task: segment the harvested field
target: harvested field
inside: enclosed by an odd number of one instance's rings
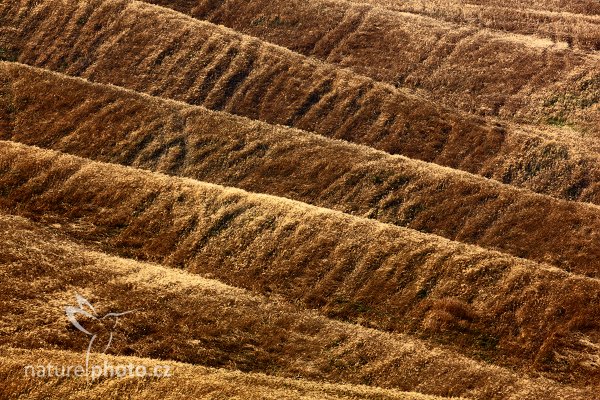
[[[273,124],[281,124],[315,132],[327,136],[369,145],[391,153],[398,153],[428,161],[441,158],[454,163],[460,161],[477,168],[500,147],[504,138],[503,126],[487,126],[481,118],[469,117],[409,93],[284,49],[212,24],[195,20],[177,13],[143,3],[128,1],[99,1],[96,6],[87,7],[85,2],[61,2],[62,9],[51,1],[38,5],[35,12],[19,12],[27,9],[26,2],[16,3],[0,11],[7,21],[16,27],[5,40],[14,47],[19,62],[85,78],[98,83],[111,84],[157,96],[164,97],[256,119]],[[62,26],[71,26],[73,42],[65,41]],[[157,27],[160,34],[148,35],[147,24]],[[131,48],[136,48],[136,57],[123,57]],[[40,56],[40,48],[54,48],[50,53]],[[85,24],[76,24],[80,17],[87,13]]]
[[[23,397],[34,398],[57,398],[88,399],[91,395],[99,398],[113,396],[131,399],[179,399],[183,398],[210,399],[225,397],[239,399],[330,400],[355,399],[408,400],[441,400],[440,397],[381,389],[374,389],[363,386],[337,385],[288,379],[275,378],[255,373],[243,373],[170,362],[174,375],[165,379],[137,379],[134,387],[132,379],[116,378],[106,378],[90,387],[84,379],[72,380],[51,377],[36,380],[33,385],[22,372],[26,367],[41,362],[45,365],[76,365],[80,360],[80,354],[76,353],[47,350],[11,350],[0,356],[0,392],[16,394]],[[108,358],[111,365],[128,365],[132,363],[152,367],[159,365],[156,360],[122,356]],[[102,366],[107,357],[98,358],[97,363]]]
[[[522,369],[541,362],[538,369],[549,370],[560,380],[569,380],[585,359],[594,357],[593,346],[581,354],[574,352],[581,334],[592,343],[598,343],[596,322],[590,317],[600,312],[599,280],[566,273],[558,269],[405,229],[265,195],[253,195],[238,190],[106,164],[95,163],[49,151],[3,142],[0,162],[2,193],[0,209],[51,224],[57,223],[79,240],[119,255],[181,268],[264,294],[273,293],[323,311],[329,316],[388,331],[415,333],[450,346],[457,346],[465,353]],[[578,357],[561,373],[562,363],[553,357],[564,346]],[[593,379],[585,367],[576,381]],[[438,326],[439,312],[448,320]]]
[[[555,33],[555,25],[571,27],[555,34],[568,42],[557,42],[516,33],[535,33],[524,29],[507,33],[490,31],[477,26],[451,23],[423,16],[398,12],[357,2],[322,0],[277,2],[275,7],[270,1],[245,1],[239,0],[190,2],[173,0],[152,0],[152,2],[264,39],[303,54],[332,63],[395,86],[411,88],[436,101],[473,113],[514,119],[522,123],[541,122],[553,125],[575,125],[597,135],[600,124],[600,59],[596,53],[569,49],[569,42],[582,41],[584,48],[600,49],[600,18],[573,17],[567,22],[561,20],[544,28]],[[490,11],[495,21],[506,13],[496,10]],[[580,35],[569,33],[569,29],[586,32]],[[515,22],[515,15],[506,15],[506,20]],[[544,29],[539,23],[531,22],[540,29]],[[484,16],[476,21],[486,21]]]
[[[595,277],[599,276],[600,222],[597,206],[557,200],[453,170],[323,138],[305,132],[275,127],[179,103],[164,101],[116,89],[12,64],[5,67],[16,111],[5,117],[13,132],[0,138],[52,149],[100,161],[132,166],[288,198],[442,236],[449,239],[474,244],[542,262],[550,262],[565,269]],[[568,158],[568,146],[540,140],[541,146],[530,149],[530,160],[505,157],[509,160],[527,165],[509,165],[506,170],[524,174],[548,166],[544,174],[553,185],[552,178],[571,168],[573,163],[557,164],[553,157]],[[586,199],[600,191],[600,178],[578,194]],[[558,187],[567,198],[577,191],[568,183]],[[588,159],[578,160],[583,165],[598,165],[598,158],[590,154]],[[552,235],[557,231],[571,231],[569,238]],[[593,172],[582,166],[580,170],[587,180]],[[102,135],[95,135],[98,125],[106,126]],[[541,213],[537,210],[553,210],[553,213]],[[581,243],[586,243],[586,250],[582,252]],[[600,204],[600,196],[591,198]],[[511,235],[503,234],[510,227]],[[326,164],[335,159],[332,167]],[[51,102],[43,101],[49,95]]]
[[[29,43],[19,51],[18,60],[28,64],[41,66],[103,83],[110,83],[149,93],[263,120],[267,122],[292,126],[329,136],[365,144],[386,151],[467,170],[471,172],[481,168],[490,156],[498,151],[505,139],[505,128],[501,125],[485,124],[482,120],[440,107],[422,98],[301,56],[213,25],[190,19],[135,2],[108,2],[95,8],[86,25],[72,21],[85,12],[84,3],[79,3],[81,9],[73,9],[74,4],[67,4],[65,10],[45,9],[58,20],[37,18],[48,25],[22,31],[25,36],[15,42]],[[68,43],[61,39],[63,31],[55,27],[71,25],[76,43]],[[163,34],[148,37],[145,22],[150,20]],[[137,47],[137,57],[125,62],[122,55],[131,46]],[[46,32],[54,29],[57,36],[28,37],[36,32]],[[43,58],[38,56],[40,47],[56,48]],[[113,45],[94,46],[109,38],[118,38]],[[138,23],[138,29],[129,29],[122,35],[123,27]],[[18,26],[29,27],[25,20],[13,23]],[[116,14],[123,20],[106,19]],[[130,15],[136,16],[132,21],[126,18]],[[105,27],[97,32],[94,26]],[[130,12],[120,12],[125,6]],[[73,20],[63,21],[71,15]],[[588,89],[595,91],[593,83]]]
[[[574,0],[570,1],[560,0],[535,0],[527,2],[526,6],[517,0],[509,0],[505,1],[501,0],[466,0],[465,3],[488,6],[501,6],[518,9],[523,8],[529,8],[539,10],[548,10],[558,12],[567,12],[591,15],[600,15],[600,6],[596,0]]]
[[[600,391],[600,69],[600,11],[596,0],[509,2],[497,0],[297,0],[270,2],[262,0],[18,0],[0,3],[0,316],[0,398],[5,399],[215,399],[596,400]]]
[[[598,2],[590,1],[549,2],[544,0],[541,5],[534,2],[526,2],[488,1],[436,0],[424,2],[415,0],[402,1],[388,0],[356,0],[356,3],[366,3],[394,11],[414,13],[431,17],[444,21],[460,24],[470,25],[502,31],[547,38],[557,42],[566,42],[568,46],[579,48],[583,50],[600,50],[599,30],[600,18],[600,6]]]
[[[522,378],[506,370],[477,362],[404,335],[383,333],[353,325],[331,321],[313,312],[301,311],[279,299],[267,299],[220,283],[159,266],[108,256],[72,243],[63,237],[60,229],[47,229],[22,218],[1,216],[0,229],[5,244],[0,254],[5,263],[1,274],[16,284],[2,295],[15,300],[3,319],[2,330],[11,329],[13,335],[0,337],[0,346],[18,345],[39,350],[58,345],[62,351],[76,351],[87,344],[76,329],[66,330],[59,305],[73,302],[72,292],[83,294],[93,301],[110,298],[111,302],[98,304],[105,310],[139,309],[123,322],[113,348],[121,354],[135,354],[160,360],[162,364],[173,365],[173,375],[181,378],[179,368],[186,368],[173,361],[219,367],[232,367],[244,371],[262,372],[281,377],[298,377],[323,382],[351,382],[395,388],[412,388],[427,393],[496,398],[512,397],[525,399],[540,396],[555,398],[562,395],[584,396],[586,391],[564,390],[546,380]],[[457,370],[457,374],[440,387],[437,377],[449,370]],[[36,301],[23,294],[31,285],[40,289]],[[37,315],[44,315],[44,327],[34,325]],[[36,352],[48,357],[70,354]],[[353,354],[352,358],[344,361],[343,354]],[[169,298],[169,307],[162,305],[164,298]],[[380,396],[395,394],[381,390]]]

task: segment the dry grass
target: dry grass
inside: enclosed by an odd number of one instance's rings
[[[501,146],[504,136],[502,128],[485,126],[482,120],[451,111],[409,93],[281,48],[215,25],[193,19],[165,9],[138,2],[109,0],[92,2],[63,2],[45,1],[34,7],[28,1],[6,4],[0,11],[0,18],[15,29],[4,39],[20,50],[17,58],[20,62],[86,78],[96,82],[113,84],[153,95],[179,100],[276,124],[282,124],[320,133],[327,136],[370,145],[391,153],[399,153],[429,161],[438,158],[478,166]],[[129,57],[131,49],[135,49],[136,57]],[[146,27],[150,25],[155,28],[151,34]]]
[[[503,126],[487,125],[484,121],[449,110],[402,91],[337,68],[204,22],[197,21],[163,9],[135,2],[67,3],[59,5],[47,0],[28,14],[23,2],[10,4],[0,14],[7,24],[18,26],[17,33],[9,35],[20,50],[19,61],[85,77],[95,82],[115,84],[151,94],[203,105],[275,124],[285,124],[329,136],[369,145],[379,149],[474,172],[483,169],[490,157],[500,150],[507,135]],[[148,35],[147,25],[155,27],[156,33]],[[136,57],[126,57],[135,48]]]
[[[14,0],[0,5],[0,398],[138,398],[383,399],[434,400],[454,396],[485,400],[588,400],[597,398],[600,385],[600,170],[600,8],[596,0],[447,0],[297,0],[268,2],[264,0]],[[23,374],[23,363],[83,363],[89,339],[66,319],[65,306],[74,305],[76,292],[91,300],[100,312],[137,310],[120,318],[108,358],[114,362],[177,365],[172,379],[108,379],[86,386],[83,379],[30,379]],[[99,359],[111,329],[99,319],[84,320],[100,333],[91,357]]]
[[[527,2],[525,6],[518,0],[464,0],[465,3],[469,4],[502,6],[519,9],[520,8],[528,8],[540,10],[549,10],[557,12],[566,12],[577,13],[587,15],[600,15],[600,6],[596,0],[532,0]]]
[[[37,378],[33,379],[24,377],[23,371],[26,365],[80,365],[82,354],[62,351],[5,349],[0,356],[0,393],[10,394],[14,398],[41,399],[103,399],[107,398],[157,400],[171,399],[175,400],[186,399],[301,400],[357,400],[364,399],[393,400],[442,400],[438,397],[361,386],[339,385],[288,379],[276,378],[256,373],[243,373],[170,362],[174,369],[175,375],[165,379],[137,378],[107,378],[90,386],[86,384],[85,379]],[[151,369],[156,365],[162,365],[160,361],[135,357],[94,356],[91,361],[98,365],[103,365],[105,359],[112,365],[144,365]]]
[[[229,0],[192,2],[173,0],[150,0],[157,3],[277,44],[309,56],[351,69],[356,72],[396,86],[416,89],[438,102],[473,113],[511,118],[524,123],[538,122],[582,125],[598,135],[600,122],[600,64],[597,56],[569,49],[567,43],[559,44],[530,36],[509,35],[472,26],[458,25],[412,14],[401,13],[356,2],[322,0],[260,1]],[[572,25],[586,17],[572,17],[567,21],[562,20],[540,29],[548,31],[557,26],[566,26],[564,33],[559,31],[556,35],[572,42],[576,40],[569,31],[584,30],[581,40],[585,45],[600,48],[600,18]],[[509,15],[496,9],[487,17],[497,19],[504,15],[506,23],[518,23],[513,12]]]
[[[593,361],[598,341],[599,281],[570,274],[554,268],[413,231],[269,196],[249,194],[243,191],[107,164],[95,163],[73,157],[4,141],[0,154],[0,205],[3,210],[50,223],[59,223],[70,235],[83,243],[97,244],[109,252],[181,268],[261,293],[275,293],[339,319],[358,322],[379,329],[416,334],[436,341],[465,354],[522,370],[534,369],[560,381],[579,385],[597,383],[597,366]]]
[[[22,365],[53,361],[54,365],[76,365],[82,362],[87,337],[71,328],[63,313],[64,306],[72,304],[75,291],[93,302],[99,313],[139,309],[120,320],[111,349],[114,354],[132,354],[153,359],[111,358],[112,364],[127,362],[172,365],[174,378],[142,383],[144,392],[172,391],[194,371],[199,374],[187,390],[205,390],[213,376],[234,378],[243,376],[260,394],[266,381],[272,389],[311,389],[321,395],[361,395],[371,398],[390,396],[420,396],[375,389],[331,386],[322,381],[366,384],[429,393],[491,399],[588,399],[592,392],[563,387],[544,379],[531,379],[498,367],[472,361],[458,354],[441,349],[406,335],[388,334],[345,323],[331,321],[313,312],[300,310],[275,297],[269,299],[180,271],[105,255],[74,244],[63,237],[59,229],[40,226],[22,218],[1,215],[0,230],[4,246],[0,250],[2,278],[12,282],[2,293],[5,307],[1,324],[0,391],[35,394],[39,398],[44,393],[80,388],[76,380],[66,379],[61,382],[24,379]],[[182,365],[172,361],[264,373],[280,377],[297,377],[319,381],[312,384]],[[117,384],[109,379],[92,388],[99,391]],[[31,351],[8,350],[8,346],[25,347]],[[131,390],[128,384],[119,390]],[[212,390],[224,390],[223,385]],[[63,350],[49,352],[42,349]]]
[[[409,0],[398,1],[394,0],[349,0],[358,3],[365,3],[395,11],[415,13],[439,19],[444,21],[521,34],[549,38],[558,42],[565,42],[570,46],[576,47],[584,50],[600,50],[600,7],[597,2],[590,2],[573,7],[577,3],[572,1],[564,2],[563,6],[552,5],[545,1],[542,8],[536,7],[529,2],[525,3],[520,1],[512,3],[504,1],[498,2],[473,2],[458,0],[435,0],[431,1]]]
[[[13,112],[0,114],[0,121],[13,127],[0,138],[48,148],[100,161],[127,165],[288,198],[443,236],[447,238],[503,251],[517,256],[555,264],[565,269],[597,277],[600,265],[600,217],[596,206],[557,200],[460,172],[321,137],[304,132],[273,126],[199,108],[73,79],[15,64],[0,65],[0,74],[7,83],[7,96],[14,103]],[[512,182],[524,177],[529,184],[548,184],[547,191],[567,198],[600,202],[600,174],[598,157],[592,154],[576,156],[578,149],[566,144],[540,139],[526,141],[489,161],[501,166],[496,174],[509,175]],[[518,157],[523,147],[529,148],[528,157]],[[568,232],[566,239],[553,232]]]

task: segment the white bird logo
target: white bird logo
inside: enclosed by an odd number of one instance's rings
[[[89,355],[93,344],[98,336],[99,332],[91,332],[82,326],[76,317],[80,315],[91,319],[95,321],[102,321],[110,318],[114,318],[114,322],[110,329],[110,333],[108,341],[102,352],[102,354],[106,353],[112,342],[113,336],[113,331],[117,324],[119,317],[135,312],[137,310],[132,310],[118,313],[110,312],[100,317],[98,315],[95,309],[87,299],[76,293],[75,296],[78,306],[69,306],[65,307],[65,312],[70,323],[76,328],[90,337],[90,340],[87,348],[86,357],[86,376],[89,365]],[[87,307],[90,311],[86,311],[83,307]]]

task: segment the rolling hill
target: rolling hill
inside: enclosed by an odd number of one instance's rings
[[[300,55],[255,39],[206,23],[140,3],[108,1],[86,11],[86,3],[65,3],[62,12],[49,2],[47,9],[39,5],[39,13],[48,13],[58,20],[39,18],[39,23],[47,23],[48,27],[8,30],[11,45],[16,49],[14,59],[28,64],[40,66],[100,83],[117,85],[156,96],[165,97],[268,122],[295,127],[331,137],[364,144],[394,154],[399,154],[498,179],[506,183],[524,184],[541,190],[558,176],[551,171],[537,183],[535,178],[551,164],[560,165],[580,153],[579,149],[571,150],[572,143],[581,143],[577,147],[589,148],[575,132],[536,131],[533,136],[528,129],[510,128],[501,123],[489,122],[437,104],[408,92]],[[580,175],[589,168],[574,160],[578,167],[563,167],[560,175],[567,175],[570,182],[565,196],[576,196],[593,183]],[[13,26],[30,27],[15,3],[14,10],[8,8],[2,13],[15,12]],[[72,36],[78,43],[65,43],[60,26],[72,26]],[[165,35],[148,37],[145,25],[148,21]],[[137,57],[126,64],[123,56],[131,46],[136,48]],[[530,153],[535,160],[519,162],[521,153]],[[53,48],[45,57],[39,57],[41,47]],[[88,11],[87,24],[76,23]],[[36,32],[46,32],[39,37],[31,37]],[[503,164],[517,164],[497,166],[499,157]],[[22,49],[17,42],[28,43]],[[119,12],[125,6],[130,12]],[[133,21],[124,20],[129,15]],[[105,43],[99,47],[93,43]]]
[[[570,49],[567,42],[557,43],[550,40],[486,29],[468,24],[456,24],[418,15],[392,11],[389,7],[366,6],[363,1],[299,0],[273,3],[268,1],[202,1],[152,0],[152,2],[267,40],[308,56],[349,68],[356,72],[396,86],[425,91],[426,97],[474,113],[512,118],[522,122],[540,121],[551,124],[581,124],[597,136],[599,123],[600,59],[597,55]],[[555,32],[557,26],[565,26],[594,38],[587,47],[600,51],[600,18],[569,16],[568,22],[558,21],[545,29]],[[560,27],[555,35],[575,43],[579,38],[579,34],[560,33]],[[506,18],[514,24],[529,17],[509,14]],[[495,21],[507,13],[496,8],[491,12]],[[534,22],[535,26],[543,30],[543,25]],[[485,21],[485,17],[478,17],[476,21]]]
[[[179,399],[186,397],[201,399],[227,398],[236,399],[270,399],[335,400],[339,399],[424,400],[440,400],[440,397],[358,386],[326,384],[271,377],[256,373],[243,373],[179,363],[171,363],[178,374],[166,379],[145,379],[134,386],[127,378],[106,379],[90,388],[86,383],[54,377],[46,379],[32,387],[31,383],[21,374],[14,374],[15,370],[20,371],[26,366],[36,362],[60,364],[73,364],[79,361],[81,355],[74,353],[44,350],[46,351],[13,351],[0,358],[0,369],[2,373],[0,388],[3,392],[30,398],[59,398],[86,399],[92,396],[99,397],[117,396],[132,399]],[[115,365],[126,365],[133,363],[149,366],[158,365],[155,360],[121,356],[110,358]]]
[[[41,226],[23,218],[1,216],[0,227],[5,233],[6,243],[0,254],[4,267],[1,273],[14,283],[4,295],[13,301],[3,320],[2,331],[10,329],[12,335],[0,341],[0,345],[19,345],[35,350],[10,362],[11,351],[0,360],[1,370],[12,373],[2,377],[9,386],[15,363],[29,366],[38,355],[48,359],[83,357],[75,351],[86,345],[84,339],[76,329],[68,330],[56,303],[71,302],[73,290],[86,295],[92,300],[110,298],[110,302],[101,306],[114,310],[137,309],[124,324],[113,346],[122,354],[137,354],[173,367],[172,375],[179,380],[196,382],[196,390],[202,390],[199,379],[188,378],[195,371],[218,379],[231,374],[184,366],[180,362],[264,373],[278,377],[300,377],[322,381],[366,384],[397,388],[411,388],[427,393],[494,398],[584,398],[591,392],[561,387],[547,380],[522,377],[508,370],[476,362],[458,354],[430,346],[407,335],[390,334],[330,320],[309,311],[303,311],[275,297],[266,298],[210,280],[161,266],[112,257],[74,243],[66,238],[61,228]],[[285,385],[277,384],[277,380],[262,378],[276,390],[310,387],[310,382],[289,382]],[[321,391],[341,394],[345,391],[336,386],[311,384],[319,397]],[[245,378],[260,391],[269,391],[251,381],[260,379],[253,374]],[[27,294],[31,287],[39,288],[35,303]],[[438,379],[449,371],[456,371],[442,385]],[[380,390],[379,396],[392,396],[395,392]],[[21,372],[15,381],[23,385],[26,381]],[[51,353],[43,348],[54,348]],[[65,391],[74,389],[66,385]],[[166,298],[169,306],[163,307]]]
[[[598,400],[600,380],[600,10],[597,1],[399,0],[144,0],[19,0],[0,2],[0,312],[0,399],[110,398],[504,400]],[[80,369],[81,375],[51,376],[51,366]],[[94,375],[102,366],[124,371],[122,376]],[[136,366],[155,373],[134,377]]]
[[[100,164],[71,156],[3,141],[0,161],[1,175],[0,209],[6,212],[62,226],[79,240],[123,256],[181,268],[264,294],[273,293],[322,311],[331,317],[360,323],[383,330],[419,333],[466,353],[516,368],[528,368],[532,362],[554,374],[557,380],[583,382],[594,377],[585,360],[594,359],[598,340],[595,316],[600,311],[599,280],[566,273],[558,269],[413,231],[288,200],[109,164]],[[589,345],[577,351],[582,337]],[[555,363],[561,350],[565,351],[560,363]]]
[[[15,110],[0,117],[13,132],[0,138],[52,149],[96,160],[151,170],[288,198],[413,229],[543,262],[550,262],[564,269],[596,277],[600,261],[600,223],[597,206],[557,200],[454,170],[316,136],[310,133],[262,124],[201,108],[144,96],[103,85],[92,85],[87,82],[15,64],[4,64],[5,78]],[[567,170],[578,171],[572,162],[559,163],[554,160],[566,146],[548,142],[533,151],[531,159],[516,159],[526,164],[522,173],[546,169],[538,174],[553,179]],[[600,204],[600,180],[591,181],[594,170],[584,170],[587,165],[598,165],[598,159],[589,153],[586,159],[577,161],[590,185],[578,195]],[[569,199],[576,192],[566,178],[566,182],[553,181],[552,185]],[[571,231],[568,238],[552,235],[557,231]],[[102,135],[96,135],[98,125],[104,126]],[[545,160],[536,158],[539,153],[546,154]],[[511,235],[500,234],[510,227]],[[539,213],[540,208],[552,213]]]
[[[567,42],[568,45],[587,50],[598,50],[600,43],[598,39],[599,35],[598,15],[600,17],[600,7],[597,2],[591,0],[577,1],[548,1],[540,2],[530,1],[526,3],[515,1],[438,1],[422,2],[414,0],[404,1],[374,0],[367,0],[363,3],[368,3],[395,11],[415,13],[432,17],[445,21],[472,25],[501,31],[549,38],[555,41]]]

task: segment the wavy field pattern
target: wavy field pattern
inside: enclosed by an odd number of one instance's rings
[[[0,278],[3,283],[0,328],[0,397],[9,399],[116,398],[149,399],[443,399],[597,400],[600,387],[600,12],[596,1],[406,0],[248,0],[17,0],[0,2]]]

